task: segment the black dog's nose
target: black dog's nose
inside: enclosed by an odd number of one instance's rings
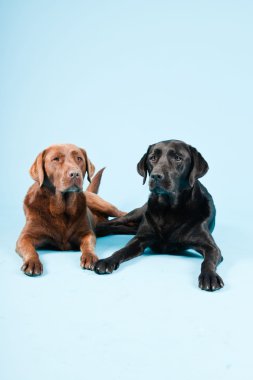
[[[164,179],[164,175],[159,173],[160,174],[156,173],[152,173],[150,177],[155,181],[159,181]]]
[[[77,171],[69,171],[69,177],[74,178],[76,178],[80,176],[80,173]]]

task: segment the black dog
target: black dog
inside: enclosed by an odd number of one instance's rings
[[[128,214],[97,226],[97,235],[102,236],[110,234],[137,234],[125,247],[116,252],[111,256],[96,263],[94,269],[96,273],[101,274],[109,273],[118,268],[120,264],[141,254],[148,246],[153,252],[162,253],[175,253],[192,248],[202,254],[204,258],[201,268],[201,273],[199,277],[199,287],[204,290],[214,291],[224,286],[223,280],[216,272],[216,267],[223,259],[220,251],[211,235],[215,222],[215,207],[211,196],[203,185],[197,180],[208,171],[208,164],[197,150],[184,142],[176,140],[169,140],[149,146],[147,153],[141,159],[137,166],[138,173],[144,177],[143,184],[146,180],[148,172],[150,176],[149,185],[151,193],[147,204],[140,208],[133,211]]]

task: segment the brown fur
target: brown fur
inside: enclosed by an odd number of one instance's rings
[[[62,250],[80,249],[82,253],[80,261],[83,269],[93,269],[95,264],[98,259],[95,253],[96,237],[94,231],[95,225],[111,216],[121,216],[125,214],[95,194],[98,190],[104,168],[100,170],[91,181],[95,168],[89,159],[85,150],[69,144],[51,146],[38,155],[30,170],[31,177],[36,181],[29,189],[24,201],[24,210],[26,217],[26,223],[17,242],[16,250],[23,259],[24,263],[21,269],[29,276],[40,275],[43,270],[36,248],[52,248]],[[86,192],[82,192],[83,180],[86,173],[90,182]]]

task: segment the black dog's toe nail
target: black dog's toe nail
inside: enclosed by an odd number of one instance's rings
[[[103,274],[105,273],[104,262],[102,261],[100,261],[96,263],[94,267],[94,271],[98,274]]]
[[[115,263],[108,259],[104,259],[96,263],[94,267],[94,271],[98,274],[110,274],[116,269],[119,267],[119,264],[115,264]]]
[[[213,272],[206,272],[208,273],[204,273],[199,276],[199,286],[202,290],[211,291],[215,291],[223,287],[224,285],[223,281],[219,275],[217,273]]]

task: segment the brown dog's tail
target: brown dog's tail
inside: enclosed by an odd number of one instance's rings
[[[92,179],[90,184],[88,186],[86,190],[87,191],[97,194],[99,189],[100,184],[102,175],[105,168],[101,168]]]

